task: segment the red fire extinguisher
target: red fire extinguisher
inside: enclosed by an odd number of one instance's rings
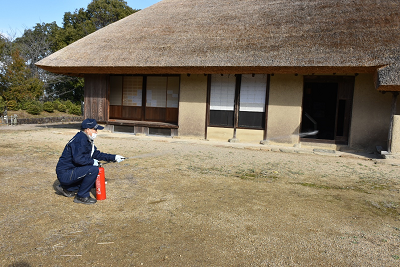
[[[96,181],[96,199],[99,200],[104,200],[106,199],[106,195],[105,176],[104,168],[100,166],[99,168],[99,172]]]

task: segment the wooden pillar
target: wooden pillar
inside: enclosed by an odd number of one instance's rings
[[[236,136],[236,133],[238,125],[240,102],[240,92],[241,80],[242,76],[238,74],[237,73],[236,78],[235,94],[234,105],[234,129],[233,138],[228,141],[231,142],[237,142],[239,141]]]
[[[270,85],[270,80],[271,75],[269,73],[267,76],[267,86],[266,90],[265,107],[265,121],[264,130],[263,141],[266,141],[267,139],[267,134],[268,116],[268,109],[269,103]]]
[[[388,152],[390,155],[391,151],[392,143],[393,127],[394,117],[396,114],[396,108],[397,98],[399,94],[399,92],[392,92],[392,103],[391,118],[389,131],[388,142]]]
[[[147,82],[147,76],[143,76],[142,91],[142,102],[141,117],[141,121],[145,121],[146,119],[146,106],[147,96],[145,92],[146,92]]]
[[[208,74],[207,77],[207,90],[206,115],[205,132],[205,140],[209,139],[208,138],[208,128],[210,121],[210,103],[211,85],[211,74]]]

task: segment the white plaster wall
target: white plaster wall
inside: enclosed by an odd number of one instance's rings
[[[190,75],[189,77],[186,75],[181,75],[180,93],[179,110],[179,117],[178,121],[179,125],[179,131],[178,135],[181,136],[203,138],[205,137],[206,109],[207,89],[207,77],[203,75]]]
[[[303,78],[301,75],[297,76],[293,75],[277,75],[271,76],[268,113],[267,140],[274,142],[295,144],[299,142],[299,131],[301,120],[303,89]]]
[[[227,141],[232,138],[233,138],[234,130],[233,128],[229,128],[213,127],[208,127],[207,130],[207,139],[211,141]]]
[[[392,138],[391,153],[396,154],[400,154],[400,115],[395,115],[394,118],[394,123],[393,127]]]
[[[392,93],[388,92],[383,94],[375,89],[372,75],[368,74],[361,74],[356,77],[354,91],[352,117],[351,122],[349,144],[350,147],[360,149],[375,150],[376,146],[382,146],[386,151],[387,149],[388,135],[390,123],[392,103]],[[396,104],[399,106],[399,99]]]

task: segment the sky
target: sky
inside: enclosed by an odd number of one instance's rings
[[[63,18],[65,12],[73,12],[77,9],[82,8],[87,8],[87,5],[93,0],[14,0],[1,0],[0,17],[0,33],[10,38],[20,37],[23,33],[25,29],[31,29],[38,23],[50,23],[54,21],[61,27]],[[143,9],[152,5],[160,1],[161,0],[125,0],[130,7],[134,9]]]

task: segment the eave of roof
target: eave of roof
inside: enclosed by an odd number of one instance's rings
[[[93,66],[85,67],[51,67],[45,66],[42,68],[50,72],[74,76],[83,76],[86,74],[123,74],[132,75],[136,74],[141,75],[164,74],[262,74],[266,73],[275,74],[301,74],[305,75],[316,74],[346,74],[365,73],[374,74],[377,67],[297,67],[288,66],[276,67],[258,67],[250,66],[236,67],[238,66],[230,67],[223,66],[221,67],[208,66],[200,67],[91,67]]]

